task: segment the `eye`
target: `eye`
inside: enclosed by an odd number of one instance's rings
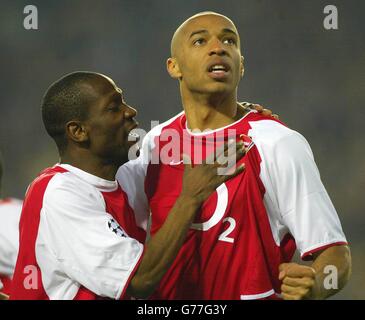
[[[233,38],[227,38],[223,40],[223,43],[226,44],[232,45],[236,45],[236,40]]]
[[[108,111],[115,112],[119,111],[120,107],[120,106],[116,104],[113,104],[107,107],[107,109]]]
[[[194,40],[193,43],[194,46],[199,46],[205,43],[205,39],[201,38]]]

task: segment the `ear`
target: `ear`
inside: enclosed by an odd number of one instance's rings
[[[167,70],[171,77],[175,79],[179,79],[183,76],[182,75],[180,71],[179,66],[177,62],[176,58],[170,58],[172,57],[168,58],[166,64]]]
[[[240,74],[241,78],[243,77],[244,73],[244,58],[245,57],[241,56],[240,69]]]
[[[75,142],[80,143],[87,141],[88,141],[89,137],[84,125],[79,121],[71,121],[66,124],[66,134],[69,139]]]

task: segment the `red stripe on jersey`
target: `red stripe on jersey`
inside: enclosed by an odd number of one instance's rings
[[[19,235],[20,243],[18,257],[13,277],[12,289],[10,299],[19,300],[48,300],[48,297],[43,287],[42,282],[41,271],[37,264],[35,253],[35,246],[40,219],[40,214],[42,206],[44,194],[50,180],[58,173],[62,173],[68,171],[60,167],[53,167],[45,170],[36,178],[30,186],[23,204],[22,212],[19,227]],[[29,266],[36,268],[38,274],[34,275],[27,273],[30,271]],[[32,280],[36,280],[36,283],[32,283]]]
[[[306,261],[310,261],[314,259],[313,258],[312,255],[317,252],[321,251],[333,246],[345,245],[349,245],[348,244],[347,242],[335,242],[333,243],[332,243],[325,245],[319,247],[311,250],[307,252],[306,252],[301,256],[302,260]]]

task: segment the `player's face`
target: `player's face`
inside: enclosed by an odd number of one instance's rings
[[[224,17],[216,15],[205,15],[193,19],[184,27],[179,50],[177,54],[177,60],[181,75],[181,80],[184,88],[190,91],[203,93],[232,92],[236,90],[243,71],[243,59],[241,56],[239,35],[234,25]]]
[[[137,113],[137,111],[126,103],[124,99],[122,90],[116,86],[111,79],[104,77],[97,86],[97,90],[100,91],[100,97],[93,106],[90,107],[87,123],[90,146],[90,150],[108,163],[120,165],[128,161],[128,155],[129,149],[137,142],[130,139],[130,131],[139,125],[134,119]]]

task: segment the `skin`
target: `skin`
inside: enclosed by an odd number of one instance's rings
[[[136,127],[137,123],[134,119],[137,112],[124,101],[122,90],[108,77],[98,74],[96,78],[85,85],[84,90],[89,90],[93,96],[92,103],[88,108],[89,112],[86,121],[73,120],[66,124],[67,147],[61,156],[61,163],[70,164],[103,179],[114,181],[117,169],[128,160],[128,150],[136,142],[128,142],[128,133]],[[149,241],[146,245],[143,257],[127,289],[128,294],[138,298],[147,298],[155,289],[164,274],[172,263],[185,239],[186,234],[196,214],[207,197],[222,183],[242,172],[244,167],[235,168],[232,173],[225,175],[216,175],[217,168],[222,167],[220,158],[227,152],[228,147],[235,148],[235,152],[229,154],[233,157],[240,160],[245,153],[243,144],[234,142],[232,146],[227,144],[221,154],[217,154],[213,164],[203,164],[192,167],[188,165],[185,167],[182,192],[161,229]]]
[[[128,149],[135,143],[128,141],[128,135],[131,130],[135,128],[138,124],[133,118],[137,115],[137,111],[128,105],[124,100],[122,90],[116,86],[110,78],[100,75],[96,79],[85,85],[83,89],[89,91],[89,94],[93,96],[94,103],[89,107],[89,115],[85,122],[74,120],[66,123],[66,133],[68,140],[67,149],[61,156],[61,163],[70,163],[83,170],[107,180],[114,180],[116,172],[120,165],[128,161]]]
[[[194,16],[185,21],[176,31],[171,42],[171,57],[167,59],[167,69],[171,77],[179,81],[180,91],[183,105],[187,119],[188,125],[191,129],[216,129],[230,124],[241,118],[247,112],[237,104],[237,89],[244,72],[244,60],[241,52],[239,35],[233,22],[225,16],[211,12],[205,12]],[[291,263],[280,264],[279,277],[282,282],[282,294],[284,299],[324,299],[341,290],[348,280],[351,273],[351,259],[350,250],[347,245],[339,245],[320,251],[313,255],[314,261],[312,265],[308,266]],[[339,289],[326,290],[323,285],[326,275],[323,271],[326,265],[332,265],[337,266]],[[208,68],[211,63],[226,63],[230,69],[224,78],[216,79],[210,76]]]
[[[0,292],[0,300],[9,300],[9,296]]]
[[[189,19],[179,27],[172,40],[172,50],[173,56],[167,60],[167,69],[172,77],[179,80],[181,97],[187,118],[188,124],[191,128],[196,128],[201,130],[218,128],[229,125],[243,116],[245,111],[237,106],[237,86],[244,73],[243,58],[241,54],[239,36],[236,28],[230,20],[220,15],[212,14],[196,15]],[[230,68],[227,78],[222,81],[217,81],[211,78],[207,71],[210,63],[227,63]]]

